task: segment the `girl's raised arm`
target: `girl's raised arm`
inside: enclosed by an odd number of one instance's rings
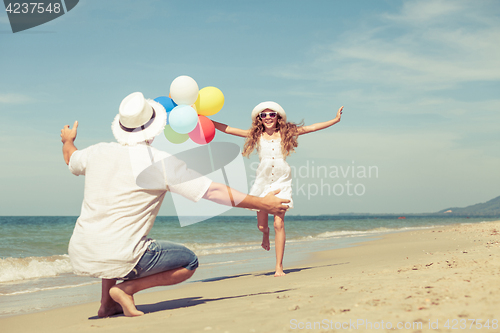
[[[331,120],[325,122],[317,123],[311,125],[303,126],[299,127],[298,130],[299,135],[306,134],[312,132],[313,132],[327,128],[337,123],[341,120],[342,110],[343,112],[343,107],[344,106],[340,107],[335,118]]]
[[[237,136],[243,137],[247,137],[249,132],[249,130],[245,130],[228,126],[228,125],[214,121],[211,122],[213,122],[216,129],[225,133]]]

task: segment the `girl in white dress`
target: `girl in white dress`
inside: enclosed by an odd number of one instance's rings
[[[272,191],[281,190],[276,196],[281,198],[290,200],[289,208],[293,208],[290,167],[286,161],[286,157],[292,153],[298,145],[297,136],[327,128],[339,122],[341,118],[343,107],[339,108],[335,119],[324,122],[306,126],[299,125],[286,121],[286,113],[280,105],[274,102],[263,102],[256,106],[251,113],[252,125],[250,129],[246,130],[231,127],[214,121],[215,128],[225,133],[247,138],[243,149],[243,156],[249,156],[255,148],[258,152],[260,163],[256,173],[256,179],[249,193],[251,195],[263,197]],[[275,276],[285,276],[283,269],[283,260],[286,236],[284,225],[284,214],[274,215],[276,261]],[[266,250],[270,250],[268,215],[267,211],[257,211],[258,229],[263,233],[262,247]]]

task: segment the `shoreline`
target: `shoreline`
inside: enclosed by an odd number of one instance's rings
[[[421,323],[414,331],[429,332],[451,332],[465,321],[468,329],[473,319],[482,319],[483,325],[488,319],[491,332],[494,320],[499,326],[500,287],[497,282],[500,277],[500,263],[498,251],[500,247],[500,221],[469,224],[462,224],[381,235],[379,239],[362,242],[350,247],[312,253],[308,259],[286,270],[287,276],[275,279],[271,270],[231,275],[183,284],[171,289],[137,294],[135,298],[138,309],[148,314],[138,318],[115,317],[97,320],[98,303],[89,303],[36,313],[0,318],[2,332],[66,332],[70,330],[89,332],[99,327],[106,330],[125,332],[149,329],[166,329],[175,332],[277,332],[312,331],[325,332],[345,329],[334,326],[340,323],[372,324],[366,330],[386,330],[372,325],[395,325],[399,323]]]
[[[9,294],[0,296],[0,319],[15,316],[20,316],[59,309],[64,307],[80,305],[99,301],[101,290],[101,279],[92,279],[93,281],[75,285],[56,286],[41,290]],[[241,261],[214,262],[209,258],[206,264],[207,257],[203,256],[199,257],[200,261],[200,266],[193,277],[179,285],[166,286],[145,290],[140,293],[149,293],[175,289],[184,284],[210,281],[219,279],[223,276],[230,276],[253,273],[264,267],[274,267],[275,262],[274,251],[266,252],[260,249],[247,253],[234,253]],[[342,237],[316,241],[314,251],[304,253],[289,242],[285,259],[285,267],[292,267],[308,260],[316,252],[322,251],[315,248],[323,248],[334,249],[355,246],[359,243],[375,239],[381,235],[366,234],[361,236]],[[11,312],[6,313],[7,309]]]

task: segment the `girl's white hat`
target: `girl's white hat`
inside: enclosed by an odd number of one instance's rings
[[[268,102],[263,102],[257,105],[253,110],[251,114],[251,116],[252,120],[256,118],[259,114],[261,112],[267,109],[273,110],[274,111],[278,113],[285,122],[286,122],[286,114],[284,110],[278,103],[270,101],[266,101]]]
[[[166,125],[167,115],[166,111],[162,105],[152,100],[146,100],[141,92],[135,92],[124,98],[120,105],[118,114],[112,123],[112,131],[114,136],[119,143],[123,145],[135,145],[140,142],[151,140],[163,131]]]

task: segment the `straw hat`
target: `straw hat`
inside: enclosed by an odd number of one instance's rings
[[[265,111],[263,110],[269,109],[278,113],[285,122],[286,122],[286,114],[283,108],[277,103],[270,101],[266,101],[268,102],[263,102],[257,105],[253,110],[251,114],[251,116],[252,120],[260,114],[260,112]]]
[[[119,112],[112,123],[112,131],[114,136],[119,143],[123,145],[135,145],[140,142],[146,141],[154,138],[164,130],[166,124],[167,114],[162,105],[150,99],[146,100],[141,92],[135,92],[124,98],[119,107]]]

